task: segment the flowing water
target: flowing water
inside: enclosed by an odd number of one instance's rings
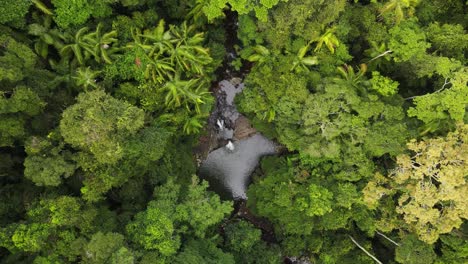
[[[277,153],[277,145],[256,131],[250,124],[247,119],[238,112],[234,102],[235,96],[243,90],[244,86],[239,78],[232,78],[234,79],[221,81],[214,93],[217,100],[217,104],[211,115],[208,123],[211,130],[211,138],[214,138],[216,148],[208,153],[206,157],[201,163],[199,170],[199,175],[210,182],[210,186],[222,197],[226,199],[247,199],[246,192],[250,180],[250,176],[257,166],[261,157],[267,155],[272,155]]]
[[[242,78],[251,65],[246,61],[240,71],[234,70],[231,63],[237,56],[234,46],[241,44],[237,38],[237,16],[235,12],[226,12],[225,28],[226,32],[225,48],[227,52],[223,64],[218,73],[220,80],[212,89],[216,102],[209,118],[206,128],[206,134],[200,138],[199,146],[195,149],[195,155],[199,164],[199,175],[210,182],[211,189],[217,192],[222,198],[239,200],[246,199],[246,193],[247,187],[250,182],[250,176],[257,166],[261,157],[265,155],[272,155],[278,152],[276,144],[260,134],[251,125],[249,120],[238,112],[234,102],[235,96],[247,88],[242,82]]]

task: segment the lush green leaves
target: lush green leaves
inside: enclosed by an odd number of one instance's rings
[[[24,18],[27,13],[29,8],[32,3],[28,0],[5,0],[0,3],[0,24],[10,23],[14,25],[21,26],[24,24]]]
[[[430,124],[434,122],[438,122],[449,119],[449,120],[460,121],[464,119],[466,106],[468,103],[468,73],[466,68],[457,72],[453,78],[449,83],[445,84],[436,92],[417,97],[414,100],[415,107],[408,110],[408,116],[415,116],[426,124]],[[451,87],[447,89],[447,84],[451,84]]]
[[[142,128],[144,121],[144,114],[142,110],[127,103],[116,99],[106,94],[102,89],[80,94],[77,99],[77,103],[64,111],[60,126],[61,133],[65,141],[75,147],[81,149],[88,151],[93,154],[99,163],[115,163],[122,157],[123,153],[122,145],[124,139],[135,134],[138,130]]]

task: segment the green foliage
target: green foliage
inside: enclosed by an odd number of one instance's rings
[[[114,2],[111,0],[76,0],[72,1],[62,0],[52,0],[51,3],[55,6],[54,13],[54,20],[58,26],[65,29],[67,28],[84,24],[91,16],[96,17],[106,17],[112,13],[112,9],[107,4]]]
[[[131,264],[135,263],[134,256],[133,256],[131,251],[124,247],[121,247],[118,251],[112,254],[111,257],[111,263],[114,264]]]
[[[466,68],[463,68],[454,74],[454,75],[450,82],[445,84],[438,90],[436,92],[416,97],[413,101],[415,106],[408,109],[408,116],[413,116],[424,122],[428,126],[428,130],[435,130],[443,126],[444,122],[448,121],[453,123],[455,121],[463,121],[465,114],[465,109],[468,102],[468,72]],[[447,88],[447,84],[451,84],[451,87]]]
[[[253,200],[248,201],[249,206],[253,206],[257,213],[270,219],[282,233],[289,234],[310,234],[314,227],[313,222],[315,220],[314,216],[322,216],[328,213],[332,212],[332,207],[334,203],[334,196],[332,192],[326,188],[313,182],[301,178],[309,176],[308,172],[297,169],[292,169],[282,168],[268,174],[265,178],[251,186],[248,193]],[[302,223],[308,221],[309,225],[303,227]]]
[[[209,240],[190,240],[178,255],[174,257],[172,263],[183,264],[195,264],[199,263],[220,264],[232,264],[236,263],[232,255],[224,252],[219,248],[214,243]]]
[[[398,87],[399,83],[387,77],[383,76],[378,72],[373,70],[372,74],[372,78],[370,80],[371,84],[371,88],[383,96],[390,96],[396,94],[398,91]]]
[[[437,23],[431,23],[427,29],[427,35],[428,39],[431,43],[433,48],[437,50],[437,52],[444,56],[455,58],[462,61],[466,59],[464,53],[468,48],[468,35],[462,25],[445,24],[441,25]]]
[[[28,155],[24,162],[24,176],[32,181],[39,186],[57,186],[61,184],[62,178],[69,178],[75,171],[76,165],[70,161],[69,153],[62,151],[63,146],[59,144],[58,146],[54,145],[52,141],[48,139],[54,135],[51,133],[47,139],[37,137],[33,137],[27,141],[25,148]]]
[[[24,44],[15,40],[11,37],[4,35],[0,34],[0,52],[0,81],[6,80],[11,82],[15,82],[20,81],[24,79],[26,74],[33,69],[37,62],[37,57],[31,49]]]
[[[8,100],[6,97],[6,93],[3,93],[3,95],[0,99],[0,114],[24,113],[25,115],[32,116],[39,114],[45,106],[45,102],[31,89],[27,87],[23,86],[16,86],[13,90],[9,95]]]
[[[192,176],[192,182],[184,193],[180,193],[181,186],[173,183],[169,182],[160,189],[156,188],[154,206],[159,207],[165,211],[172,214],[173,219],[177,221],[181,232],[193,234],[198,237],[203,238],[208,228],[220,222],[232,209],[232,204],[229,202],[221,202],[218,195],[207,191],[208,183],[204,180],[200,185],[196,176]]]
[[[37,92],[39,87],[32,89],[29,86],[22,83],[31,79],[30,75],[36,74],[34,67],[37,65],[37,56],[24,44],[6,35],[0,35],[0,73],[0,118],[3,120],[0,123],[0,146],[6,146],[13,145],[15,140],[22,140],[26,134],[25,129],[26,122],[35,116],[41,113],[46,104],[39,96]],[[34,85],[38,86],[41,84],[30,83]]]
[[[144,114],[142,110],[127,103],[114,98],[100,90],[80,94],[78,103],[65,110],[60,128],[65,141],[81,151],[73,158],[85,173],[84,185],[81,190],[85,198],[90,201],[96,201],[102,199],[102,195],[113,187],[120,186],[133,176],[146,174],[153,167],[152,163],[157,161],[164,153],[168,140],[171,135],[167,129],[157,123],[153,123],[144,129]],[[74,121],[77,116],[85,121],[88,127],[80,125]],[[104,109],[102,103],[107,105]],[[105,137],[103,133],[108,133]]]
[[[405,18],[405,16],[412,16],[415,10],[415,7],[419,4],[420,0],[389,0],[382,8],[379,13],[382,15],[390,14],[389,15],[392,19],[397,24],[401,22],[401,20]]]
[[[27,13],[32,2],[28,0],[5,0],[0,3],[0,24],[9,23],[18,26],[24,25],[25,16]]]
[[[236,11],[239,15],[248,14],[254,12],[257,18],[261,21],[266,22],[268,18],[268,10],[279,4],[280,0],[263,0],[254,3],[253,1],[245,0],[232,0],[228,1],[224,0],[197,0],[197,4],[199,5],[198,9],[201,9],[210,22],[216,18],[224,16],[223,10],[229,4],[231,10]],[[288,0],[281,0],[281,2],[288,2]]]
[[[417,239],[417,237],[413,235],[409,235],[404,238],[399,247],[397,247],[396,252],[395,260],[400,263],[417,264],[429,263],[433,263],[436,256],[435,252],[432,249],[430,245],[428,245]]]
[[[17,226],[11,238],[11,239],[14,244],[14,246],[20,250],[27,252],[37,252],[47,245],[47,241],[50,234],[50,229],[48,225],[42,224],[38,224],[34,223],[29,225],[21,224]]]
[[[122,152],[122,156],[118,163],[104,164],[97,164],[94,156],[84,152],[79,153],[78,157],[75,158],[78,164],[86,173],[86,177],[84,181],[84,185],[81,190],[86,200],[95,201],[102,199],[104,194],[113,187],[121,186],[133,177],[143,175],[154,170],[154,163],[162,157],[166,150],[169,138],[172,134],[168,132],[166,128],[157,124],[153,124],[143,129],[142,129],[135,135],[125,139],[121,146]],[[159,175],[158,180],[164,180],[164,176]]]
[[[225,232],[226,238],[225,242],[228,248],[233,254],[236,260],[236,263],[281,263],[281,256],[278,248],[273,245],[267,245],[261,238],[261,230],[257,229],[251,224],[245,221],[239,221],[237,222],[231,223],[225,227]]]
[[[16,223],[10,224],[0,232],[6,238],[2,242],[2,246],[6,246],[11,252],[35,252],[39,255],[46,255],[50,257],[46,260],[38,257],[37,261],[43,261],[61,259],[70,262],[74,262],[81,253],[86,243],[86,239],[79,236],[87,234],[91,236],[96,229],[106,230],[99,222],[94,222],[98,214],[98,210],[89,205],[85,205],[79,198],[68,196],[53,196],[44,197],[31,203],[26,212],[24,221],[19,224]]]
[[[388,46],[393,52],[394,56],[394,60],[397,62],[405,61],[409,61],[418,56],[422,56],[431,45],[426,42],[426,37],[424,33],[418,26],[414,21],[409,21],[396,26],[389,30],[390,38]]]
[[[112,23],[112,29],[118,31],[118,38],[120,43],[129,43],[132,39],[132,29],[137,28],[148,28],[158,23],[159,17],[154,9],[149,9],[142,12],[135,11],[137,12],[132,12],[131,16],[126,16],[120,15],[115,18]]]
[[[65,141],[75,147],[92,153],[98,162],[103,164],[107,163],[112,164],[118,161],[122,157],[123,153],[122,145],[124,140],[130,136],[134,135],[144,125],[144,114],[142,110],[127,103],[116,99],[112,97],[101,90],[97,90],[80,94],[77,99],[77,103],[64,111],[60,126],[60,131]]]
[[[67,28],[71,26],[84,24],[88,19],[91,15],[91,9],[87,0],[68,1],[64,0],[51,0],[52,4],[54,5],[55,9],[54,21],[62,28]]]
[[[0,258],[2,263],[109,263],[113,264],[152,263],[282,263],[285,255],[313,263],[370,263],[372,254],[382,263],[467,263],[466,218],[466,112],[468,103],[466,11],[465,0],[390,0],[384,1],[308,0],[294,1],[280,0],[49,0],[5,0],[0,3],[0,202]],[[246,85],[235,104],[258,130],[278,143],[281,154],[265,158],[254,174],[248,193],[247,206],[233,212],[233,201],[223,201],[195,176],[201,158],[192,151],[214,144],[210,114],[215,101],[209,89],[217,92],[214,80],[228,76],[241,77]],[[226,111],[218,103],[216,111]]]
[[[217,195],[207,191],[208,184],[205,180],[199,184],[197,176],[193,176],[191,185],[188,186],[188,191],[185,195],[183,202],[178,205],[175,212],[177,219],[189,228],[191,228],[196,236],[203,238],[207,229],[212,226],[220,222],[224,217],[226,215],[232,211],[232,204],[229,202],[222,202]],[[159,197],[157,193],[155,197]]]
[[[226,243],[231,250],[239,252],[245,251],[249,251],[253,246],[261,240],[261,232],[259,229],[255,229],[252,224],[244,221],[240,221],[229,225],[225,228],[225,231],[227,239]]]
[[[127,231],[134,242],[147,249],[151,249],[159,251],[162,255],[167,256],[174,255],[181,245],[180,238],[180,234],[192,234],[198,237],[203,238],[207,229],[212,226],[220,222],[232,209],[230,202],[221,202],[217,195],[210,193],[206,190],[208,186],[206,182],[199,185],[195,175],[187,190],[181,193],[181,186],[170,181],[166,184],[160,187],[155,189],[155,200],[150,202],[147,209],[137,215],[134,221],[127,225]]]
[[[18,139],[22,139],[26,134],[25,130],[24,129],[24,119],[19,119],[16,117],[2,116],[2,122],[0,122],[0,146],[12,146],[15,140]]]
[[[85,248],[85,253],[83,257],[83,263],[93,263],[97,264],[102,263],[122,263],[126,264],[129,263],[133,263],[133,258],[132,254],[124,245],[124,236],[120,234],[116,233],[106,233],[98,232],[91,237],[91,239]],[[122,262],[115,262],[120,261]]]
[[[59,156],[57,157],[45,158],[38,156],[33,156],[27,158],[24,163],[25,169],[25,177],[29,179],[39,186],[56,186],[60,185],[62,177],[66,178],[70,176],[74,173],[75,169],[75,165],[69,163]]]
[[[293,41],[303,40],[305,42],[315,39],[319,40],[321,32],[336,20],[345,7],[347,1],[339,0],[328,1],[316,0],[307,0],[305,1],[290,1],[280,4],[270,11],[268,22],[264,23],[258,23],[257,30],[275,51],[279,51],[284,48],[291,52],[297,52],[299,48],[293,48]],[[335,40],[332,34],[325,34],[324,36],[331,45],[336,45]]]
[[[452,262],[453,263],[460,262],[462,263],[468,261],[468,251],[467,245],[468,243],[466,239],[463,238],[464,234],[460,232],[453,232],[452,234],[442,235],[440,238],[442,242],[442,252],[443,254],[441,259],[437,259],[435,263],[439,264],[440,263],[448,263]],[[460,230],[465,232],[466,225],[465,223]]]
[[[452,24],[463,24],[466,28],[466,13],[464,9],[465,3],[462,1],[452,0],[435,0],[429,2],[425,1],[420,5],[418,7],[416,11],[417,16],[425,26],[436,21],[443,23]]]

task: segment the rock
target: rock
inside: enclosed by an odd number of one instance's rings
[[[241,115],[235,122],[234,137],[236,140],[240,140],[251,136],[256,133],[257,133],[257,129],[253,128],[249,120],[245,117]]]
[[[229,82],[233,85],[237,87],[238,85],[242,83],[242,79],[237,77],[233,77]]]

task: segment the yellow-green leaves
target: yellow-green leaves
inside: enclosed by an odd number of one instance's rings
[[[380,11],[380,14],[383,15],[390,14],[395,22],[395,23],[399,23],[407,16],[412,16],[414,12],[416,6],[419,4],[420,0],[389,0],[383,7]],[[404,13],[407,12],[407,15]]]
[[[307,53],[310,47],[311,42],[308,43],[308,44],[300,48],[298,52],[292,67],[291,66],[291,71],[295,70],[297,72],[305,71],[308,72],[309,70],[308,66],[310,66],[317,65],[319,62],[317,56],[305,56]]]
[[[304,213],[309,216],[315,216],[313,215],[321,216],[332,211],[332,202],[333,194],[325,188],[314,184],[311,184],[308,188],[308,201],[306,202],[308,206],[304,209]]]
[[[313,50],[316,52],[320,50],[324,44],[329,50],[332,54],[335,52],[335,48],[339,46],[340,44],[339,40],[338,39],[334,34],[335,28],[331,28],[326,29],[326,30],[320,37],[312,39],[312,42],[317,42],[316,48]]]
[[[422,241],[431,244],[437,240],[440,234],[450,233],[454,228],[459,228],[465,219],[468,219],[468,203],[465,196],[468,191],[468,186],[466,179],[468,172],[468,125],[459,124],[457,130],[444,137],[430,139],[418,142],[414,140],[409,142],[407,146],[413,155],[404,154],[397,157],[397,166],[387,179],[378,173],[373,181],[369,182],[365,190],[365,200],[369,207],[376,208],[376,201],[387,195],[396,194],[398,199],[396,210],[407,226],[401,226],[397,228],[406,228],[416,233]]]
[[[378,72],[373,70],[372,74],[372,78],[370,80],[371,84],[371,88],[380,94],[384,96],[390,96],[396,94],[398,91],[398,87],[399,83],[387,77],[383,76]]]

